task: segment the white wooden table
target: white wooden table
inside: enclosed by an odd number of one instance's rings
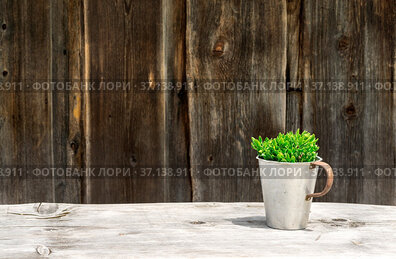
[[[44,256],[62,258],[144,257],[258,257],[282,255],[293,256],[335,256],[340,254],[357,256],[368,255],[376,256],[383,255],[392,257],[396,255],[396,207],[367,205],[326,203],[313,203],[309,226],[306,230],[288,231],[277,230],[266,227],[263,203],[170,203],[166,204],[132,204],[98,205],[46,204],[0,205],[0,258],[28,258]]]

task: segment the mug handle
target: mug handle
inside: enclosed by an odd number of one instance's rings
[[[306,199],[307,201],[311,200],[311,198],[315,197],[319,197],[323,196],[329,192],[332,186],[333,182],[333,171],[331,167],[327,163],[319,161],[315,161],[317,162],[312,162],[310,166],[312,167],[319,166],[323,167],[325,169],[327,177],[326,185],[324,189],[320,192],[318,193],[314,193],[306,195]]]

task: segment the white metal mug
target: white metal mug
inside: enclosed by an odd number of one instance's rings
[[[261,182],[266,215],[266,223],[270,228],[294,230],[295,229],[304,229],[307,225],[313,196],[314,197],[319,197],[324,195],[330,191],[333,181],[333,173],[331,168],[326,162],[325,164],[319,156],[315,162],[300,162],[294,163],[271,161],[262,159],[258,157],[259,162]],[[325,170],[327,175],[327,182],[325,187],[321,193],[314,193],[318,170],[318,166],[322,166]]]

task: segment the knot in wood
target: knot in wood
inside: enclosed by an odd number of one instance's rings
[[[350,43],[350,39],[346,36],[344,35],[340,37],[338,41],[338,45],[337,47],[341,54],[342,55],[343,55],[348,51]]]
[[[43,245],[39,245],[38,247],[37,245],[36,251],[39,255],[46,256],[50,255],[51,253],[51,249],[50,249],[47,247]]]
[[[213,49],[213,51],[212,51],[214,56],[220,57],[224,55],[225,51],[225,43],[222,41],[217,41]]]
[[[70,146],[74,153],[75,154],[77,153],[79,146],[78,142],[74,140],[74,142],[73,140],[70,144]]]
[[[44,214],[44,215],[48,214],[52,214],[58,211],[59,207],[59,205],[55,203],[38,203],[40,204],[36,204],[33,206],[35,210],[36,210],[38,214]]]
[[[351,120],[356,118],[357,116],[357,109],[353,103],[351,102],[349,103],[343,107],[343,116],[345,120]]]

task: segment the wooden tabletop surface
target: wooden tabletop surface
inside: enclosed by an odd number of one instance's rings
[[[180,203],[84,205],[40,203],[42,204],[0,205],[0,258],[27,258],[47,256],[51,258],[117,257],[121,258],[138,257],[187,257],[192,258],[211,257],[257,257],[283,255],[302,256],[371,255],[375,256],[382,255],[393,257],[396,253],[396,206],[390,206],[326,203],[312,203],[309,227],[305,230],[285,231],[268,228],[265,224],[265,213],[263,203]]]

